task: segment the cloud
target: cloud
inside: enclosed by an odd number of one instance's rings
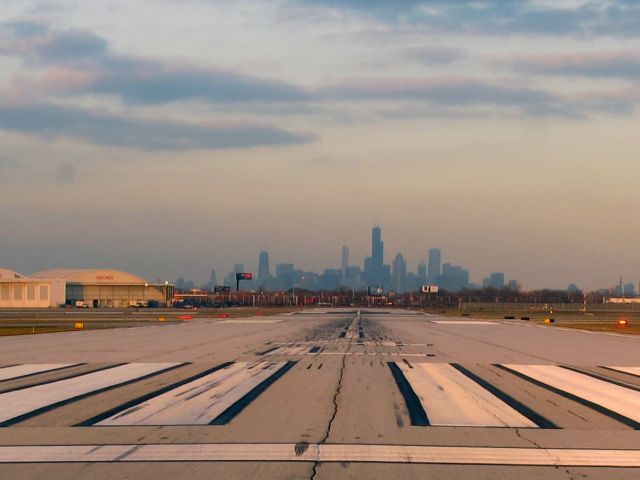
[[[517,71],[528,73],[547,75],[582,76],[596,78],[616,78],[634,80],[640,79],[640,51],[611,51],[609,52],[593,52],[555,53],[542,55],[528,56],[497,61],[498,65],[505,65]]]
[[[3,42],[0,48],[0,53],[7,55],[16,54],[33,61],[64,62],[71,60],[77,61],[86,58],[95,58],[106,54],[108,47],[106,40],[90,32],[79,30],[53,31],[46,24],[30,21],[15,21],[0,24],[0,31]]]
[[[427,65],[446,65],[462,59],[467,56],[466,52],[462,49],[454,47],[442,46],[424,46],[420,47],[414,47],[406,49],[401,53],[403,57],[410,60]]]
[[[322,95],[328,98],[344,100],[410,100],[423,101],[434,104],[455,106],[468,105],[526,106],[537,104],[547,104],[559,101],[556,96],[546,91],[499,84],[473,78],[442,77],[433,79],[396,79],[392,80],[362,79],[329,86],[322,90]]]
[[[52,172],[52,174],[56,182],[60,185],[67,185],[73,183],[75,180],[77,175],[77,171],[76,167],[72,164],[68,162],[63,162],[55,167]]]
[[[68,31],[66,32],[51,33],[50,37],[47,41],[34,45],[37,55],[54,60],[61,59],[65,60],[104,55],[107,51],[108,44],[104,39],[92,33],[80,31]]]
[[[278,102],[299,101],[309,99],[309,94],[303,89],[281,81],[267,79],[220,69],[202,67],[184,62],[161,61],[117,54],[110,49],[106,40],[90,32],[50,30],[44,25],[21,24],[11,23],[2,25],[5,32],[9,32],[9,37],[0,48],[0,53],[19,56],[49,68],[37,85],[52,94],[87,94],[114,95],[131,104],[159,104],[197,99],[212,102],[228,103],[247,102]]]
[[[393,25],[412,26],[419,29],[437,32],[453,32],[465,34],[479,34],[493,36],[506,34],[529,35],[578,35],[589,36],[603,34],[614,36],[640,36],[640,30],[637,26],[640,22],[640,3],[629,0],[613,2],[602,0],[585,1],[571,5],[561,2],[540,2],[533,0],[461,0],[457,1],[443,0],[409,0],[396,2],[381,0],[297,0],[297,2],[314,7],[324,6],[328,8],[354,11],[362,15],[374,17],[378,21]]]
[[[49,29],[47,25],[43,23],[29,20],[16,20],[14,21],[7,21],[0,24],[1,29],[10,32],[16,37],[27,38],[45,34],[47,33]]]
[[[498,113],[505,109],[511,114],[573,118],[586,116],[589,112],[629,113],[629,107],[606,99],[600,103],[571,99],[541,88],[528,88],[513,81],[468,76],[388,79],[363,78],[306,89],[291,83],[190,63],[121,55],[113,51],[106,40],[92,33],[76,30],[55,30],[34,22],[9,22],[0,25],[8,41],[0,44],[0,52],[22,57],[42,68],[37,70],[40,75],[15,77],[4,95],[17,103],[35,102],[34,96],[38,94],[43,101],[52,96],[94,95],[119,100],[129,105],[146,106],[198,100],[217,105],[218,110],[248,111],[253,114],[284,115],[321,115],[324,106],[340,111],[335,117],[344,118],[350,102],[397,102],[399,109],[392,110],[396,116],[405,103],[416,102],[414,112],[426,108],[458,115],[466,111]],[[156,135],[167,123],[120,118],[116,121],[109,115],[85,112],[81,115],[98,115],[100,123],[106,124],[105,133],[81,127],[80,120],[66,127],[71,134],[40,125],[38,134],[67,135],[101,144],[119,144],[107,137],[121,138],[124,145],[146,148],[227,148],[226,144],[251,146],[250,135],[255,135],[257,144],[297,143],[308,138],[272,127],[236,126],[223,137],[219,136],[207,141],[200,125],[187,125],[194,131],[191,135],[180,121],[174,125],[177,129],[164,135]],[[482,1],[445,2],[440,0],[396,2],[367,2],[354,0],[347,3],[349,7],[361,11],[380,9],[415,10],[417,18],[442,16],[444,28],[447,21],[476,22],[483,18],[503,18],[501,29],[519,15],[531,21],[538,15],[574,15],[576,9],[559,10],[538,3],[506,2]],[[633,52],[617,55],[521,57],[502,61],[510,68],[531,73],[624,76],[631,78],[639,72],[637,55]],[[445,45],[426,45],[401,49],[397,56],[429,65],[442,66],[467,57],[466,50]],[[122,127],[128,120],[149,131],[148,139],[130,138]],[[78,110],[65,110],[65,119],[74,119],[79,115]],[[308,2],[341,8],[342,2]],[[43,102],[45,112],[53,105]],[[455,32],[470,31],[456,26]]]
[[[309,135],[299,134],[271,126],[259,125],[205,125],[182,122],[138,119],[110,113],[63,107],[50,104],[31,104],[33,105],[0,106],[0,128],[9,131],[38,136],[49,139],[70,138],[104,146],[127,147],[146,150],[175,150],[245,148],[269,145],[287,145],[303,143],[312,140]]]
[[[572,119],[583,119],[595,114],[626,116],[635,113],[640,97],[636,89],[594,91],[562,95],[547,90],[523,87],[512,81],[494,81],[471,77],[440,77],[428,79],[359,79],[327,86],[318,91],[318,95],[326,101],[370,103],[368,118],[395,119],[420,118],[485,118],[505,115],[509,117],[538,117]]]
[[[87,92],[117,95],[131,103],[155,104],[194,99],[200,99],[212,102],[228,103],[241,102],[281,102],[306,100],[310,96],[300,88],[281,82],[268,80],[221,70],[199,68],[187,65],[172,65],[143,61],[129,60],[126,68],[103,68],[84,88]]]

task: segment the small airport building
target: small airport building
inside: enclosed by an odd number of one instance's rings
[[[61,279],[49,278],[45,276],[38,278],[28,277],[8,269],[0,268],[0,308],[45,308],[58,307],[65,304],[65,281]]]

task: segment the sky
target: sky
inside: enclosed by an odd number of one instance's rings
[[[442,248],[443,260],[469,268],[474,283],[496,270],[518,280],[527,288],[565,288],[570,282],[588,290],[640,279],[639,219],[640,175],[640,2],[629,0],[460,0],[259,0],[218,1],[122,0],[2,0],[0,24],[0,266],[27,273],[53,268],[120,268],[148,278],[174,280],[179,276],[204,283],[213,268],[222,276],[238,262],[255,271],[260,249],[269,250],[272,264],[290,262],[307,271],[338,267],[341,245],[350,246],[352,264],[361,264],[370,251],[370,228],[382,227],[386,263],[401,251],[413,272],[432,246]]]

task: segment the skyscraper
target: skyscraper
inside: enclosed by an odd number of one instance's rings
[[[447,263],[445,263],[442,268],[442,273],[439,280],[439,285],[445,290],[452,292],[456,292],[469,287],[469,272],[461,267]]]
[[[210,273],[209,285],[209,290],[212,291],[213,291],[217,283],[217,276],[215,270],[212,270]]]
[[[389,265],[384,265],[384,245],[381,239],[381,231],[380,227],[374,227],[372,230],[372,255],[365,260],[364,269],[364,273],[365,281],[368,286],[378,286],[389,289],[391,280],[390,268]]]
[[[490,274],[489,281],[489,286],[496,289],[501,289],[503,288],[505,284],[504,273],[500,272],[495,272]]]
[[[294,284],[295,278],[294,264],[288,263],[283,264],[276,264],[276,281],[279,289],[287,290],[292,288]]]
[[[349,249],[345,244],[342,248],[341,257],[341,265],[342,275],[346,277],[347,270],[349,266]]]
[[[269,255],[267,251],[261,251],[259,255],[259,259],[258,278],[261,282],[269,280],[270,274]]]
[[[406,289],[406,263],[401,253],[398,253],[395,258],[392,265],[392,289],[399,293],[403,293]]]
[[[422,286],[422,284],[426,284],[427,280],[427,268],[426,264],[422,261],[421,261],[417,269],[417,280]]]
[[[372,255],[373,265],[381,267],[384,262],[384,256],[383,252],[384,248],[384,244],[381,238],[381,231],[380,227],[374,227],[372,230]]]
[[[428,253],[428,273],[429,281],[433,283],[437,283],[439,278],[442,274],[441,269],[441,250],[438,248],[431,248]]]

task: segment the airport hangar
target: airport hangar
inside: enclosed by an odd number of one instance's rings
[[[35,278],[29,277],[8,269],[0,268],[0,308],[40,308],[57,307],[65,303],[65,282],[61,279]]]
[[[80,302],[90,308],[111,307],[121,307],[149,305],[168,306],[171,302],[174,291],[174,285],[168,283],[160,284],[153,284],[133,274],[119,270],[105,269],[62,269],[42,271],[28,276],[21,275],[13,271],[0,269],[0,307],[17,308],[46,307],[56,307],[64,305],[75,305]]]

